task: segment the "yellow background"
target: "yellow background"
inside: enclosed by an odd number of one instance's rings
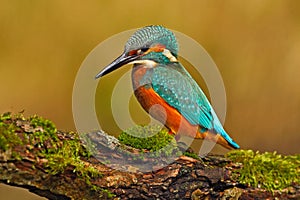
[[[69,130],[75,130],[72,115],[72,88],[77,71],[86,55],[99,43],[114,34],[127,30],[153,24],[161,24],[171,29],[179,31],[193,38],[205,48],[218,66],[223,78],[227,94],[227,104],[228,108],[225,126],[230,135],[244,148],[249,148],[262,151],[277,151],[284,154],[299,153],[300,109],[300,2],[291,0],[262,0],[242,1],[238,0],[220,1],[215,0],[199,1],[160,0],[146,1],[61,1],[57,0],[45,1],[32,0],[28,1],[9,0],[5,1],[1,0],[0,13],[0,86],[1,91],[0,106],[0,113],[8,111],[18,112],[24,110],[26,115],[38,114],[54,121],[58,129]],[[18,199],[10,189],[2,188],[0,192],[0,200],[8,193],[7,199]],[[107,127],[107,130],[115,130],[115,127]]]

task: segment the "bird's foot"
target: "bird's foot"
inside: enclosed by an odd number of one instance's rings
[[[183,142],[177,142],[177,146],[180,152],[181,151],[183,154],[184,152],[191,153],[195,153],[193,149],[189,146]]]

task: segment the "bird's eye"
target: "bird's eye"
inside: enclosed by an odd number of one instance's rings
[[[149,48],[142,48],[141,51],[144,52],[145,52],[149,50]]]
[[[149,50],[149,48],[142,48],[138,50],[137,53],[138,54],[142,54]]]

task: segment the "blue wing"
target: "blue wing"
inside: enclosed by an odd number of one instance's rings
[[[205,129],[213,130],[218,133],[234,146],[239,149],[239,147],[229,136],[225,131],[204,93],[188,72],[184,68],[180,63],[172,63],[167,66],[160,64],[150,70],[147,70],[146,76],[144,76],[146,82],[151,83],[152,86],[155,92],[159,94],[167,103],[178,110],[191,124],[195,125],[199,125]]]
[[[213,123],[212,107],[203,92],[197,84],[183,67],[178,63],[173,63],[167,67],[163,65],[159,65],[154,68],[151,76],[151,80],[152,86],[155,92],[159,94],[167,103],[178,110],[191,124],[196,125],[200,125],[208,129],[212,129],[214,124]]]

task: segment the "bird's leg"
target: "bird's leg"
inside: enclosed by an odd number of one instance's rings
[[[184,142],[183,141],[179,141],[180,139],[180,135],[178,134],[175,135],[175,141],[176,139],[178,149],[183,153],[186,152],[191,153],[195,153],[193,149]]]
[[[179,141],[181,137],[180,134],[175,134],[175,139],[177,143]],[[173,133],[172,132],[172,134],[173,134]]]

